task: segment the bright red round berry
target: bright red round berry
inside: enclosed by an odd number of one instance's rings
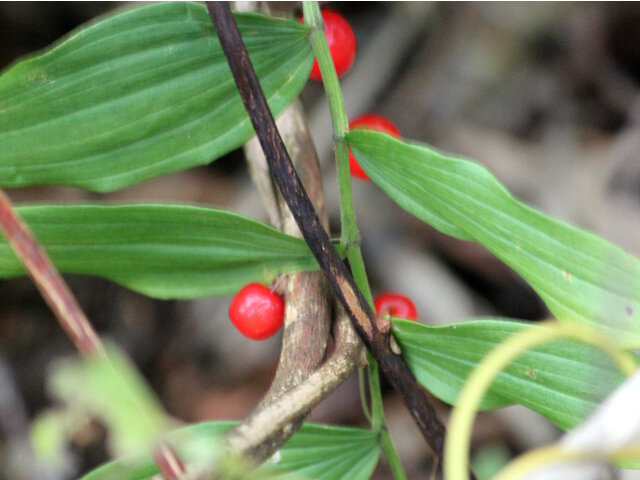
[[[387,314],[393,317],[397,317],[412,320],[417,320],[417,310],[413,302],[407,297],[401,294],[389,292],[378,296],[374,301],[375,309],[378,315],[383,315]]]
[[[356,51],[356,40],[355,35],[350,25],[346,19],[336,12],[329,9],[323,9],[321,12],[324,24],[324,31],[325,35],[338,77],[340,77],[349,71],[355,59]],[[310,79],[317,81],[322,81],[321,74],[317,60],[315,60],[310,74]]]
[[[271,337],[282,327],[284,320],[284,302],[282,297],[274,293],[266,286],[256,283],[251,283],[242,288],[233,299],[229,309],[229,315],[232,322],[244,336],[256,340],[262,340]]]
[[[396,126],[391,121],[386,118],[376,114],[366,114],[357,118],[350,122],[349,127],[350,129],[365,128],[386,133],[396,138],[400,138],[400,133]],[[349,151],[350,169],[352,176],[364,180],[370,180],[368,176],[357,162],[351,151]]]

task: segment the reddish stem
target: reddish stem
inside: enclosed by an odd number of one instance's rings
[[[0,188],[0,226],[14,251],[29,273],[40,292],[63,328],[81,354],[85,356],[98,355],[105,355],[105,350],[98,336],[63,279],[44,250],[28,227],[21,218],[10,200],[4,191]],[[168,444],[161,442],[156,448],[154,457],[161,471],[167,480],[177,480],[184,472],[184,468],[177,456]]]
[[[166,442],[162,441],[156,447],[154,451],[154,459],[163,477],[167,480],[178,480],[181,476],[185,474],[185,469],[183,465],[173,449]]]
[[[81,354],[85,355],[102,354],[104,349],[97,335],[61,276],[28,227],[20,217],[5,192],[0,188],[0,226],[14,251],[26,268],[40,292],[63,328]]]

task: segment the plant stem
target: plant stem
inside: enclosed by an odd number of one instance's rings
[[[304,21],[311,27],[310,42],[319,65],[331,115],[335,140],[335,147],[341,214],[341,244],[345,249],[354,280],[370,306],[374,304],[361,252],[359,235],[353,203],[348,153],[348,147],[344,138],[349,129],[347,115],[339,82],[324,33],[321,13],[318,3],[314,1],[303,2]],[[378,364],[374,357],[367,350],[369,388],[371,400],[371,421],[372,429],[381,433],[381,444],[396,479],[404,479],[406,476],[393,445],[384,425],[384,414]]]
[[[311,1],[309,2],[303,2],[303,12],[304,22],[311,28],[310,37],[311,46],[320,68],[324,88],[327,93],[328,101],[334,129],[337,139],[342,139],[349,129],[348,124],[348,120],[340,87],[339,82],[324,33],[324,25],[321,13],[317,2]]]
[[[389,332],[384,332],[379,328],[372,308],[359,288],[329,238],[294,168],[267,102],[239,31],[230,10],[229,4],[225,2],[205,2],[218,34],[219,40],[242,99],[264,152],[272,174],[300,229],[306,242],[328,280],[334,294],[343,307],[357,333],[376,358],[390,384],[400,393],[406,406],[424,437],[437,457],[441,459],[446,428],[438,418],[426,390],[418,383],[404,358],[391,349]]]
[[[372,418],[371,417],[372,430],[379,431],[385,426],[384,411],[380,381],[379,367],[377,362],[370,352],[367,351],[367,369],[369,384],[369,388],[371,399],[371,406]]]
[[[364,283],[358,286],[370,305],[372,300],[358,245],[359,237],[353,206],[348,159],[348,148],[343,138],[349,130],[347,117],[339,82],[324,33],[322,16],[317,2],[309,2],[303,2],[304,21],[311,29],[309,37],[313,51],[317,59],[329,105],[335,140],[335,148],[340,198],[341,222],[341,244],[346,248],[350,265],[353,260],[348,256],[352,255],[355,261],[360,256],[360,262],[353,262],[360,265],[351,265],[352,272],[356,283]],[[358,253],[352,254],[355,249]]]
[[[76,299],[46,252],[21,217],[4,191],[0,188],[0,229],[29,274],[43,297],[58,320],[61,326],[81,354],[86,357],[106,355],[104,347],[92,325],[82,310]],[[177,455],[169,445],[161,442],[153,457],[167,480],[177,479],[186,472]]]
[[[367,400],[367,393],[365,385],[364,368],[358,368],[358,375],[359,391],[362,409],[365,416],[369,423],[372,423],[372,420],[369,407]]]
[[[401,461],[395,449],[386,427],[383,427],[380,431],[379,441],[387,459],[391,471],[393,476],[396,480],[406,480],[408,479]]]
[[[51,261],[49,257],[18,213],[10,200],[4,191],[0,189],[0,227],[15,253],[31,276],[36,286],[58,320],[61,326],[81,354],[86,356],[97,355],[104,355],[104,349],[97,334],[65,282]]]

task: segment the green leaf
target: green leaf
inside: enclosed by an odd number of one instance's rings
[[[0,75],[0,186],[17,187],[35,184],[62,184],[103,192],[125,187],[153,177],[207,163],[240,146],[253,135],[253,130],[240,98],[208,15],[203,5],[179,2],[155,4],[125,11],[74,31],[49,51],[16,64]],[[236,14],[235,17],[274,115],[278,115],[298,94],[306,83],[313,59],[307,36],[307,27],[295,21],[269,18],[256,14]]]
[[[357,129],[347,134],[347,140],[357,160],[373,181],[403,208],[445,233],[461,239],[480,243],[520,274],[539,294],[559,321],[584,322],[605,330],[630,346],[640,346],[640,261],[617,247],[596,236],[549,217],[516,200],[486,169],[472,162],[442,155],[421,144],[403,142],[381,133]]]
[[[104,355],[93,355],[87,358],[74,358],[58,363],[49,381],[49,387],[55,397],[63,402],[71,409],[76,409],[103,420],[109,429],[109,438],[113,451],[118,455],[149,450],[164,431],[168,430],[173,424],[144,380],[124,354],[114,347],[110,346]]]
[[[378,460],[380,449],[375,432],[363,429],[305,424],[268,462],[246,478],[255,479],[290,479],[303,477],[315,480],[364,480],[369,478]],[[186,463],[198,462],[200,455],[206,448],[211,449],[225,432],[234,426],[235,422],[206,422],[186,427],[169,435],[168,440]],[[146,480],[159,473],[150,456],[136,458],[130,457],[109,463],[84,476],[81,480]]]
[[[314,480],[364,480],[369,479],[378,460],[380,452],[380,446],[375,431],[352,428],[306,424],[301,429],[272,460],[268,465],[276,467],[281,470],[294,472]],[[250,477],[257,480],[261,478],[259,470]]]
[[[610,358],[600,350],[592,346],[569,340],[559,340],[544,344],[525,352],[499,374],[481,404],[481,409],[494,409],[513,404],[521,404],[543,415],[561,428],[570,429],[579,423],[595,410],[599,403],[624,381],[624,376]],[[463,385],[470,373],[495,346],[523,328],[540,328],[515,321],[479,320],[443,326],[433,327],[410,321],[394,319],[393,330],[405,358],[418,381],[446,403],[454,404]]]
[[[39,412],[33,420],[30,426],[30,437],[35,455],[39,462],[50,471],[55,472],[68,471],[73,463],[68,450],[68,441],[78,429],[79,425],[86,424],[90,419],[86,412],[61,408],[51,408]]]
[[[61,272],[102,276],[149,296],[160,298],[190,298],[234,293],[247,283],[254,282],[268,284],[280,273],[317,269],[318,265],[304,241],[287,235],[268,226],[233,213],[200,207],[171,205],[139,205],[117,206],[76,205],[72,206],[26,206],[17,208]],[[0,238],[0,279],[24,274],[24,269],[5,240]]]

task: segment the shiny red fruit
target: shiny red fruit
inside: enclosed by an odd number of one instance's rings
[[[402,318],[412,320],[417,320],[417,310],[413,302],[407,297],[401,294],[389,292],[378,296],[374,301],[375,310],[378,315],[384,315],[388,314],[392,317]]]
[[[271,337],[282,327],[284,320],[284,302],[282,297],[274,293],[266,286],[256,283],[251,283],[242,288],[233,299],[229,309],[229,315],[232,322],[244,336],[256,340],[262,340]]]
[[[400,138],[400,133],[396,126],[391,121],[384,117],[376,114],[366,114],[357,118],[350,122],[349,127],[350,129],[365,128],[386,133],[396,138]],[[370,180],[368,176],[357,162],[351,151],[349,151],[350,169],[352,176],[364,180]]]
[[[356,40],[355,35],[350,25],[345,18],[333,10],[327,9],[323,9],[321,13],[323,18],[324,26],[324,31],[338,77],[340,77],[349,71],[355,59],[356,51]],[[321,73],[316,59],[310,73],[310,79],[317,81],[322,81]]]

